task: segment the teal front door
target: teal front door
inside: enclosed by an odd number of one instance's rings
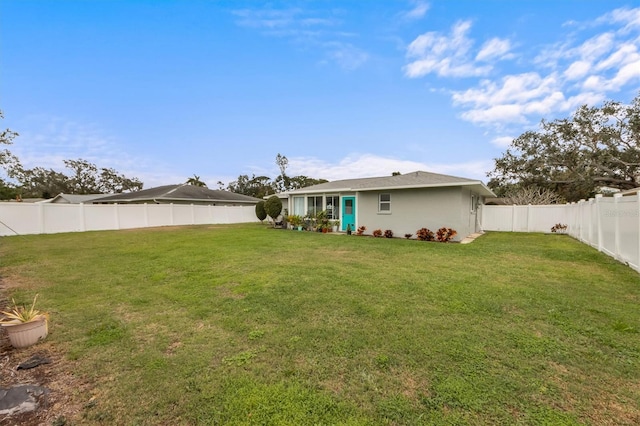
[[[356,231],[355,227],[356,209],[355,201],[355,197],[342,197],[342,207],[341,230],[346,231],[349,224],[352,231]]]

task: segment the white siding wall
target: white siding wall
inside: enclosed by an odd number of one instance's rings
[[[435,232],[442,227],[454,228],[458,233],[456,241],[474,232],[475,232],[474,221],[470,216],[470,191],[457,188],[431,188],[427,190],[415,189],[358,193],[356,207],[358,219],[357,226],[365,225],[367,229],[366,234],[370,234],[376,229],[385,230],[389,229],[394,232],[394,236],[401,237],[406,233],[415,234],[418,229],[425,227]],[[380,193],[391,193],[391,213],[378,212],[378,197]]]

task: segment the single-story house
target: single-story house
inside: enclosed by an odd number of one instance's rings
[[[288,192],[288,213],[303,216],[326,210],[330,218],[340,220],[340,230],[344,232],[349,224],[353,231],[362,226],[366,226],[366,234],[371,234],[374,229],[390,230],[398,237],[411,234],[424,227],[436,232],[441,227],[452,228],[457,231],[456,241],[476,232],[481,232],[479,206],[484,203],[485,197],[495,197],[494,193],[480,181],[476,180],[421,171],[417,171],[401,175],[341,180],[324,183]]]
[[[245,195],[222,190],[213,190],[205,187],[201,187],[187,184],[178,184],[176,185],[168,185],[151,188],[143,190],[113,195],[92,201],[93,204],[111,204],[115,203],[122,204],[184,204],[205,205],[222,206],[226,205],[231,206],[256,205],[260,199]]]

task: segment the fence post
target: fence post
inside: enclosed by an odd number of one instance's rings
[[[192,203],[190,204],[191,220],[191,224],[194,225],[195,225],[195,213],[194,204]]]
[[[511,232],[515,232],[515,226],[516,208],[516,204],[512,205],[511,225]]]
[[[620,251],[620,215],[618,211],[619,205],[619,201],[621,200],[622,194],[616,193],[618,194],[614,194],[614,231],[615,229],[614,235],[615,239],[614,240],[614,251],[615,249],[614,258],[620,260],[622,259]]]
[[[114,207],[115,223],[115,229],[118,230],[120,229],[119,207],[118,203],[114,203]]]
[[[145,227],[149,227],[149,219],[148,204],[146,203],[144,203],[144,223]]]
[[[636,260],[637,271],[640,272],[640,190],[636,192],[636,202],[638,221],[638,230],[637,228],[638,234],[638,256]]]
[[[44,203],[38,203],[37,205],[38,207],[37,212],[38,210],[38,215],[39,231],[40,235],[45,233],[45,226]]]
[[[170,225],[174,225],[174,204],[172,203],[169,204],[170,208]]]
[[[591,240],[586,240],[591,237],[591,217],[589,217],[589,223],[585,223],[584,216],[584,211],[586,207],[585,205],[586,201],[585,200],[581,200],[577,202],[580,206],[580,222],[582,225],[582,229],[580,232],[580,241],[584,242],[586,241],[590,244],[591,244]],[[584,232],[585,224],[587,227],[587,236],[586,238],[583,236]]]
[[[84,203],[80,203],[79,205],[80,225],[80,232],[84,232],[86,230],[86,226],[85,213]]]
[[[531,231],[531,225],[530,227],[531,219],[531,207],[532,209],[531,204],[528,204],[527,207],[527,233],[530,233]]]
[[[602,223],[601,206],[601,202],[603,195],[598,193],[595,198],[596,210],[596,214],[597,236],[597,246],[599,251],[601,252],[603,251],[602,246]]]

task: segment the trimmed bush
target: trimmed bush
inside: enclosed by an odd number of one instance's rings
[[[387,238],[393,238],[393,231],[391,230],[385,230],[384,232],[384,236]]]
[[[448,242],[452,240],[457,234],[457,231],[453,230],[452,228],[442,227],[437,231],[436,236],[436,237],[439,242]]]
[[[265,209],[265,201],[261,201],[256,204],[255,208],[255,212],[258,219],[262,222],[266,219],[267,215],[267,213]]]
[[[377,238],[377,237],[381,237],[383,233],[381,229],[377,229],[373,231],[373,236]]]
[[[274,221],[275,226],[275,221],[282,211],[282,201],[276,196],[274,195],[267,199],[265,204],[265,208],[266,212]]]
[[[416,233],[417,238],[422,241],[434,241],[434,233],[430,230],[427,228],[420,228]]]

